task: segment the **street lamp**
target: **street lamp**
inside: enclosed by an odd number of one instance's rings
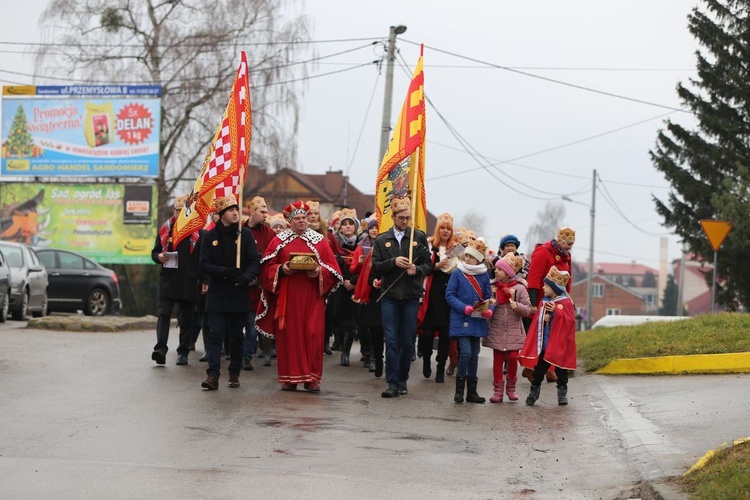
[[[594,258],[594,244],[595,222],[596,181],[596,170],[593,171],[592,194],[592,198],[591,205],[574,200],[566,195],[562,195],[562,199],[567,202],[576,203],[587,207],[590,211],[590,234],[589,257],[589,269],[587,283],[587,307],[586,330],[591,329],[593,312],[592,308],[593,288]]]
[[[387,149],[390,133],[390,124],[392,103],[393,83],[393,71],[395,58],[396,36],[404,33],[407,29],[405,25],[390,26],[386,60],[386,70],[385,91],[381,133],[380,149],[378,161],[378,166],[382,161]]]

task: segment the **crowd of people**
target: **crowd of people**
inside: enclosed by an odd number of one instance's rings
[[[423,377],[441,383],[455,374],[455,403],[483,403],[487,400],[479,395],[478,364],[481,346],[492,349],[492,403],[518,400],[517,383],[519,372],[532,383],[525,403],[532,406],[539,398],[543,381],[556,382],[558,404],[566,406],[569,371],[576,370],[575,308],[570,297],[571,249],[576,238],[573,229],[563,226],[552,240],[537,244],[529,260],[519,252],[521,241],[511,233],[502,237],[497,253],[487,248],[486,241],[469,228],[455,227],[451,214],[441,214],[430,237],[412,226],[411,201],[407,198],[392,198],[387,215],[390,228],[381,233],[378,219],[369,212],[362,219],[349,207],[333,213],[329,224],[321,215],[318,201],[293,201],[271,218],[265,199],[256,196],[241,208],[232,195],[215,199],[210,223],[174,245],[172,240],[175,218],[185,205],[185,196],[175,200],[172,216],[161,226],[152,251],[153,261],[160,265],[157,340],[151,356],[158,365],[165,365],[172,312],[178,310],[179,338],[177,365],[185,365],[199,335],[203,332],[206,375],[200,386],[208,391],[219,389],[222,356],[228,361],[228,387],[239,388],[241,370],[253,370],[253,359],[260,350],[266,366],[275,358],[282,391],[296,391],[300,385],[308,392],[320,392],[324,357],[339,351],[341,366],[350,367],[354,342],[359,341],[361,365],[378,378],[385,376],[384,398],[407,396],[411,365],[421,357]],[[434,349],[436,366],[431,365]]]

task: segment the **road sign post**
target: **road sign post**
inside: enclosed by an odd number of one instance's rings
[[[715,312],[716,308],[716,290],[717,268],[717,260],[718,250],[733,227],[733,223],[729,221],[723,221],[708,219],[704,219],[699,222],[714,252],[713,269],[713,275],[711,293],[711,313]]]

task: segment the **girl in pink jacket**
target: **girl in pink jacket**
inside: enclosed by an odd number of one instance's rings
[[[507,393],[509,400],[516,401],[518,397],[516,390],[518,367],[518,354],[524,343],[525,331],[521,319],[531,313],[531,305],[528,293],[524,285],[516,281],[516,274],[522,267],[524,263],[523,258],[510,253],[497,260],[495,267],[496,305],[490,322],[488,335],[484,340],[483,345],[493,349],[493,379],[494,393],[490,400],[493,404],[503,402],[503,393],[506,385],[503,379],[503,365],[507,359],[508,364],[507,375]]]

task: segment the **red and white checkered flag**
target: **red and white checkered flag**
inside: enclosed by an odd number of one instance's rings
[[[173,240],[175,246],[186,236],[202,228],[211,209],[214,198],[234,194],[238,199],[241,186],[245,182],[248,163],[251,128],[251,115],[248,66],[245,52],[243,50],[230,98],[206,159],[185,207],[176,219]]]

